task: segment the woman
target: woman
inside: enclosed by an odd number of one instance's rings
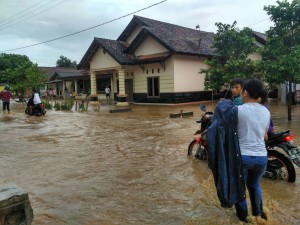
[[[260,104],[260,99],[266,98],[267,93],[264,89],[261,81],[257,79],[248,79],[246,82],[241,93],[242,100],[245,104],[238,106],[238,136],[242,160],[244,180],[248,190],[252,208],[252,215],[256,217],[260,217],[266,220],[266,216],[263,210],[262,192],[260,186],[260,181],[265,172],[267,164],[267,151],[265,147],[265,139],[266,141],[270,120],[270,113],[267,108]],[[236,204],[235,204],[237,216],[243,221],[247,221],[248,212],[246,198],[244,200]]]

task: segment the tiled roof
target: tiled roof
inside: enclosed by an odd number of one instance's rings
[[[253,31],[253,35],[256,41],[260,43],[261,45],[266,43],[267,37],[265,36],[267,35],[259,32]]]
[[[83,57],[77,67],[78,68],[89,68],[89,62],[91,58],[92,58],[99,48],[103,48],[106,52],[120,64],[122,65],[127,64],[133,64],[132,60],[130,59],[128,55],[123,52],[127,48],[123,45],[119,41],[95,37],[93,41]]]
[[[70,75],[74,74],[81,73],[81,76],[85,75],[86,73],[87,75],[87,72],[83,70],[77,70],[76,68],[60,67],[39,67],[39,70],[47,74],[48,78],[49,81],[51,77],[56,73],[68,73]]]
[[[118,38],[117,40],[111,40],[100,38],[95,38],[79,64],[77,68],[89,69],[89,63],[99,47],[103,48],[106,51],[121,65],[125,65],[138,63],[138,59],[136,62],[129,53],[134,53],[134,51],[146,37],[150,36],[167,49],[172,54],[194,55],[205,56],[214,56],[214,50],[212,47],[214,33],[201,31],[172,24],[138,16],[134,16],[130,22]],[[138,25],[143,28],[128,47],[126,42],[127,38],[131,35],[133,31]],[[254,32],[254,36],[258,44],[264,44],[266,39],[264,34],[258,32]]]
[[[118,63],[123,64],[132,64],[132,61],[127,54],[123,53],[126,48],[124,45],[119,42],[115,40],[112,40],[100,38],[94,38],[94,40],[114,58]]]
[[[122,33],[117,40],[121,41],[125,41],[131,32],[137,24],[141,25],[149,35],[150,33],[152,37],[157,40],[165,47],[170,51],[174,53],[183,54],[202,55],[209,56],[213,55],[213,50],[211,47],[213,39],[213,33],[201,31],[172,24],[159,21],[138,16],[134,16],[132,20]],[[199,41],[200,37],[202,39],[199,48]]]
[[[78,72],[70,72],[72,73],[68,72],[55,72],[61,77],[69,77],[70,75],[75,76],[82,76],[82,74],[79,70]]]

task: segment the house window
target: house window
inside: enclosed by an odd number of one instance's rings
[[[160,73],[160,68],[157,68],[157,73]]]
[[[154,69],[152,69],[152,74],[154,74]]]
[[[159,97],[159,77],[149,77],[148,76],[147,81],[148,97]]]
[[[148,74],[148,69],[146,69],[146,74]]]

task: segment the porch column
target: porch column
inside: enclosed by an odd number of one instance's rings
[[[78,92],[78,82],[76,79],[74,82],[74,88],[75,90],[74,91],[77,96]]]
[[[118,70],[119,86],[118,101],[116,105],[119,106],[127,106],[129,105],[127,101],[127,94],[125,92],[125,69],[120,69]]]
[[[63,84],[62,93],[61,93],[63,97],[64,100],[65,98],[65,93],[64,93],[66,86],[66,81],[63,81]]]
[[[97,91],[96,86],[96,75],[94,71],[90,71],[91,84],[90,95],[90,101],[98,101]]]

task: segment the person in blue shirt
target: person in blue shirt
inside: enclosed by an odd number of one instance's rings
[[[242,105],[243,103],[242,99],[240,95],[241,92],[244,85],[244,79],[240,78],[237,78],[233,79],[230,83],[230,87],[232,95],[232,100],[234,105]]]

